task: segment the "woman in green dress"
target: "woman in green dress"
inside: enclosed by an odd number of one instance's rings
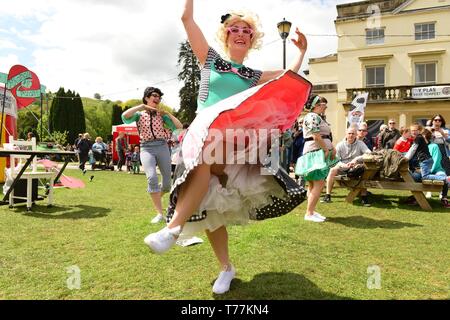
[[[303,124],[303,129],[305,142],[302,157],[299,158],[296,168],[296,174],[301,175],[304,180],[308,181],[308,203],[305,216],[305,220],[315,222],[323,222],[327,219],[315,210],[330,169],[336,162],[336,151],[332,143],[331,129],[329,123],[322,117],[327,107],[327,100],[323,97],[314,94],[309,100],[304,108],[310,112],[304,117]]]
[[[257,163],[230,161],[236,153],[235,148],[240,137],[235,135],[230,138],[220,134],[230,129],[234,135],[240,129],[246,137],[257,135],[257,147],[252,149],[244,138],[245,156],[252,155],[268,143],[262,136],[264,130],[275,129],[281,131],[288,129],[300,114],[310,92],[311,84],[296,74],[301,66],[307,46],[306,37],[296,29],[297,38],[292,40],[299,52],[288,70],[268,71],[263,72],[246,67],[243,63],[250,50],[259,48],[262,35],[256,15],[243,12],[228,13],[222,16],[218,37],[228,58],[223,58],[208,43],[194,19],[193,0],[186,0],[182,20],[192,49],[202,67],[198,103],[197,115],[186,133],[181,146],[181,159],[175,170],[167,217],[167,227],[146,237],[144,241],[154,253],[163,253],[173,245],[180,234],[188,235],[205,230],[222,270],[213,286],[213,293],[220,294],[227,292],[236,271],[230,261],[228,251],[228,234],[225,226],[229,223],[246,223],[250,218],[261,220],[286,214],[305,199],[306,192],[283,170],[275,168],[275,161],[259,158]]]

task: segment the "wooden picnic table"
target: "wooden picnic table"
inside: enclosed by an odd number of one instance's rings
[[[378,189],[393,190],[410,191],[422,209],[430,212],[432,209],[423,192],[439,192],[442,190],[443,182],[435,180],[425,180],[421,182],[415,182],[409,171],[408,164],[406,161],[399,166],[400,181],[380,179],[379,173],[381,166],[375,159],[369,158],[364,158],[365,171],[360,179],[350,179],[346,177],[336,177],[341,186],[347,187],[350,191],[346,198],[347,202],[352,203],[363,189]]]

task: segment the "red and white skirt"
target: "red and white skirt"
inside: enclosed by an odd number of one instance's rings
[[[174,175],[167,215],[167,223],[171,220],[175,210],[180,187],[194,168],[203,162],[210,163],[225,163],[226,180],[211,174],[208,191],[198,209],[190,218],[183,229],[183,234],[192,235],[199,231],[208,230],[212,232],[224,225],[231,223],[243,224],[251,220],[262,220],[280,216],[289,212],[305,200],[307,192],[294,181],[284,169],[278,166],[278,152],[274,152],[273,146],[278,146],[278,136],[292,126],[301,113],[310,93],[312,85],[308,81],[292,71],[287,71],[281,76],[260,86],[254,87],[219,102],[199,112],[184,136]]]

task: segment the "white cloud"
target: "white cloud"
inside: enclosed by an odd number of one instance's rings
[[[180,19],[184,1],[104,0],[39,0],[10,0],[7,6],[0,6],[0,16],[9,16],[23,24],[28,19],[33,19],[38,22],[39,28],[33,31],[29,28],[21,30],[14,25],[8,29],[22,40],[21,45],[28,42],[32,51],[29,57],[25,57],[18,53],[19,57],[9,54],[5,57],[0,56],[1,66],[30,60],[34,62],[28,67],[37,73],[43,83],[52,91],[56,91],[61,86],[78,92],[83,96],[92,96],[97,92],[112,100],[126,100],[132,98],[140,98],[145,87],[166,80],[175,78],[179,71],[176,66],[179,43],[184,40],[185,35]],[[246,64],[252,67],[264,70],[280,69],[282,65],[282,43],[275,25],[284,18],[293,22],[293,30],[297,25],[305,34],[333,34],[336,15],[336,4],[349,1],[293,0],[272,1],[268,0],[247,0],[244,7],[259,14],[265,33],[265,45],[261,50],[251,54]],[[211,45],[218,48],[218,44],[213,40],[221,15],[233,9],[242,9],[242,1],[234,0],[223,1],[197,0],[195,4],[195,18]],[[309,36],[309,48],[307,58],[326,55],[336,51],[337,40],[333,38]],[[178,108],[178,91],[181,85],[176,79],[159,85],[164,92],[165,102],[173,107]],[[295,53],[294,45],[287,43],[287,57],[288,63]],[[12,48],[13,42],[4,41]],[[307,69],[307,59],[302,68]]]
[[[4,69],[0,70],[0,72],[7,73],[8,73],[10,68],[14,65],[19,64],[19,59],[16,55],[12,54],[9,54],[5,56],[0,56],[0,66],[8,66],[7,69]]]
[[[0,39],[0,48],[4,49],[2,50],[8,49],[10,49],[19,50],[24,48],[21,48],[11,41],[2,39]]]

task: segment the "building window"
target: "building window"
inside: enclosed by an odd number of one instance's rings
[[[418,84],[435,84],[436,82],[436,63],[416,63],[415,66],[415,83]]]
[[[369,45],[380,44],[384,44],[385,35],[384,33],[384,29],[380,29],[374,28],[376,29],[367,29],[366,32],[366,44]]]
[[[426,117],[428,116],[415,116],[417,117],[413,117],[413,123],[418,123],[422,125],[424,127],[428,126],[427,125],[427,121],[430,120],[431,117],[430,116]]]
[[[435,23],[424,23],[422,24],[416,24],[415,27],[415,40],[420,40],[435,39]]]
[[[385,85],[385,66],[378,66],[376,67],[366,67],[366,86],[369,87],[384,87]]]

